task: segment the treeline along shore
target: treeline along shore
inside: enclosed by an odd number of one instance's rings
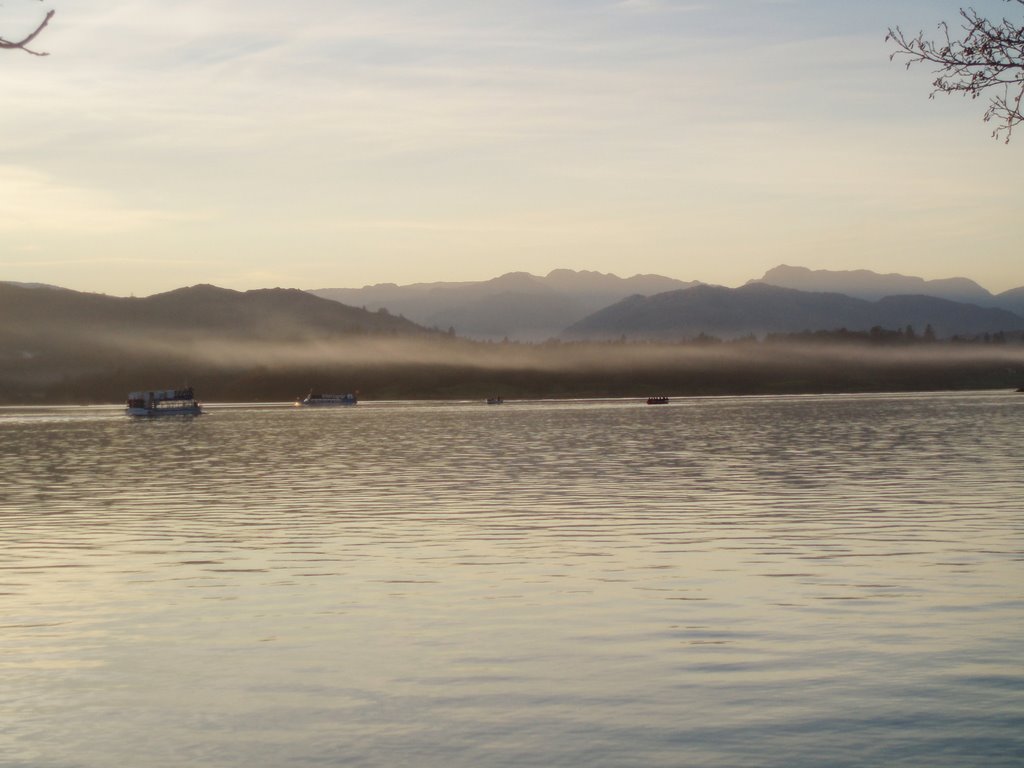
[[[780,394],[989,389],[1015,389],[1024,385],[1024,341],[1019,334],[993,334],[970,338],[939,340],[901,330],[874,329],[866,332],[840,331],[782,335],[724,341],[707,335],[674,343],[629,341],[526,344],[472,341],[440,335],[415,338],[383,335],[341,340],[260,342],[206,338],[156,339],[126,348],[123,340],[96,341],[88,346],[69,342],[67,348],[14,358],[8,353],[0,366],[0,405],[119,403],[129,391],[189,385],[207,402],[284,402],[311,391],[359,391],[361,400],[424,399],[479,399],[499,395],[506,399]]]

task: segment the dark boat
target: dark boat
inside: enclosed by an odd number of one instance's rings
[[[296,406],[314,407],[329,406],[352,406],[357,404],[358,400],[357,394],[353,393],[339,394],[320,394],[311,392],[304,398],[300,399],[295,402]]]
[[[666,396],[655,396],[647,398],[646,403],[650,405],[668,404],[670,399]]]
[[[202,414],[202,407],[195,399],[192,387],[187,387],[183,389],[171,390],[139,391],[130,393],[126,402],[126,414],[135,417],[177,416],[197,416]]]

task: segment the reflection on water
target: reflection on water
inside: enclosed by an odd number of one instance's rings
[[[468,403],[367,403],[339,410],[211,406],[203,418],[131,421],[118,408],[0,409],[0,722],[0,764],[33,766],[532,765],[680,766],[1020,765],[1024,747],[1024,584],[1022,563],[1024,395],[975,393],[934,395],[689,399],[650,409],[635,401],[528,402],[494,408]]]

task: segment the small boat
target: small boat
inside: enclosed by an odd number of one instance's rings
[[[490,397],[485,401],[489,405],[494,405],[503,404],[504,402],[502,397]]]
[[[126,415],[140,417],[163,416],[196,416],[202,414],[202,407],[195,399],[192,387],[182,389],[177,389],[131,392],[126,402]]]
[[[668,404],[670,399],[666,396],[653,396],[646,399],[646,403],[649,405],[653,405]]]
[[[304,398],[300,399],[295,402],[296,406],[316,407],[317,406],[347,406],[356,405],[358,401],[357,395],[353,393],[339,394],[318,394],[311,392]]]

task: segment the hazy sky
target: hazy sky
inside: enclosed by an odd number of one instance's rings
[[[49,58],[0,51],[0,279],[51,283],[82,290],[144,295],[203,282],[229,287],[356,287],[370,283],[484,279],[519,270],[541,274],[562,267],[739,285],[780,263],[831,269],[862,268],[937,278],[965,275],[996,292],[1024,284],[1024,129],[1009,146],[990,138],[982,102],[944,96],[929,101],[931,72],[888,61],[887,26],[932,32],[942,19],[955,20],[960,3],[934,0],[48,0],[4,0],[0,8],[0,36],[17,37],[50,7],[58,12],[37,43]],[[1020,10],[999,0],[979,0],[973,7],[992,16]]]

